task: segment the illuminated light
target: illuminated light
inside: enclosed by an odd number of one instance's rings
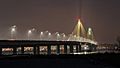
[[[76,35],[73,36],[76,38]]]
[[[59,32],[57,35],[58,36],[60,36]]]
[[[65,33],[63,36],[64,37],[66,37]]]
[[[92,31],[92,28],[88,28],[89,31]]]
[[[87,54],[87,52],[84,52],[84,54]]]
[[[58,32],[57,35],[56,40],[59,41],[60,35]]]
[[[83,48],[86,50],[89,48],[85,47]]]
[[[35,28],[32,28],[32,31],[35,31]]]
[[[72,48],[75,50],[76,48],[77,47]]]
[[[13,25],[11,28],[11,32],[15,32],[16,30],[16,25]]]
[[[52,33],[48,33],[49,37],[51,34]]]
[[[77,27],[78,25],[77,32],[77,37],[80,37],[80,30],[81,22],[79,18],[78,20],[78,24]]]
[[[32,35],[32,30],[28,30],[27,36],[28,34],[28,41],[30,38],[31,33]]]
[[[43,35],[43,32],[39,33],[42,35]]]
[[[92,29],[90,28],[88,28],[88,35],[91,35],[92,33]]]
[[[3,48],[2,51],[13,51],[13,49],[11,48]]]
[[[16,28],[16,25],[13,25],[15,26],[11,26],[14,28]]]
[[[11,40],[15,39],[16,29],[16,25],[14,25],[10,28],[11,30]]]
[[[81,22],[79,18],[78,20],[78,26],[82,25],[81,24]]]
[[[62,33],[62,36],[65,37],[66,37],[65,33]]]
[[[40,37],[39,37],[42,41],[44,33],[42,32],[40,32]]]
[[[56,34],[60,33],[58,32],[54,33]]]
[[[15,28],[11,28],[13,29],[10,31],[15,32]]]
[[[45,31],[47,33],[50,31],[47,31],[49,30]]]
[[[33,32],[30,30],[28,30],[28,34],[31,34]]]

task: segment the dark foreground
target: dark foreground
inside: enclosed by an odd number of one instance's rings
[[[16,57],[17,56],[4,57],[4,59],[2,55],[0,58],[0,68],[7,68],[5,67],[10,68],[49,68],[47,67],[52,68],[120,68],[120,54],[116,54],[112,53],[110,54],[107,53],[103,54],[97,54],[81,55],[50,55],[44,56],[46,55],[39,56],[41,55],[37,56],[39,55],[33,56],[18,56]]]

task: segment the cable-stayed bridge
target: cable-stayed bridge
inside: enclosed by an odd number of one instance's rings
[[[71,31],[71,34],[67,35],[64,33],[60,33],[58,32],[52,33],[48,31],[40,32],[39,34],[39,38],[33,38],[32,35],[35,30],[34,28],[30,30],[28,30],[27,37],[27,39],[17,39],[16,36],[16,26],[12,26],[11,29],[11,39],[7,40],[0,40],[0,54],[3,55],[7,55],[24,54],[38,54],[36,55],[41,54],[74,54],[78,53],[79,54],[84,51],[88,51],[93,52],[96,50],[97,42],[95,40],[94,34],[92,29],[90,28],[87,29],[87,31],[81,22],[80,19],[79,19],[77,24],[74,29],[72,33]]]
[[[92,28],[89,28],[85,29],[85,28],[80,20],[79,18],[78,21],[72,33],[71,31],[71,34],[67,34],[58,32],[52,33],[48,31],[44,31],[38,32],[40,33],[35,35],[40,35],[36,37],[35,38],[34,33],[36,30],[37,29],[33,28],[27,31],[27,33],[26,38],[22,39],[20,39],[16,38],[17,34],[16,35],[17,30],[16,29],[17,27],[15,25],[11,27],[11,31],[9,32],[11,32],[11,36],[10,40],[34,40],[49,41],[74,41],[83,42],[87,42],[93,44],[95,44],[96,46],[97,42],[95,40],[94,34]]]

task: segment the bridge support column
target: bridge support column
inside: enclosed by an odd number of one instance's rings
[[[17,47],[13,47],[13,55],[16,55],[17,53]]]
[[[64,45],[64,54],[67,54],[67,45]]]
[[[21,50],[21,54],[24,54],[24,47],[22,45]]]
[[[88,44],[89,50],[89,51],[93,51],[93,47],[92,44]]]
[[[39,55],[40,49],[38,45],[37,48],[37,55]]]
[[[79,46],[79,52],[81,52],[81,45],[77,45]]]
[[[60,53],[60,45],[57,45],[57,55],[61,54]]]
[[[79,51],[79,47],[80,46],[76,45],[76,53],[80,52]]]
[[[73,45],[70,45],[70,53],[73,53]]]
[[[51,53],[51,45],[48,45],[47,50],[48,48],[48,55],[52,54]]]
[[[97,47],[95,44],[94,47],[94,51],[98,50],[96,49]]]
[[[36,55],[37,50],[35,45],[33,49],[34,55]]]

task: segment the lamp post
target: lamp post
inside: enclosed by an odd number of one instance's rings
[[[60,34],[58,32],[57,37],[57,41],[59,41]]]
[[[15,39],[16,29],[16,25],[13,25],[11,28],[11,39]]]
[[[57,32],[55,32],[55,39],[53,39],[57,41],[58,37],[57,37],[59,33]]]
[[[51,33],[49,31],[48,36],[48,40],[52,39],[51,38]]]
[[[35,32],[35,28],[31,28],[33,29],[28,30],[27,34],[28,38],[29,41],[30,39],[30,38],[33,33],[34,30]]]
[[[65,41],[65,37],[66,37],[65,33],[62,33],[62,40]]]
[[[44,36],[45,34],[44,39],[44,40],[48,40],[48,35],[49,31],[48,30],[44,32]]]
[[[43,40],[43,32],[40,32],[40,40]]]
[[[32,30],[28,30],[28,40],[30,40],[30,35],[32,34]]]

